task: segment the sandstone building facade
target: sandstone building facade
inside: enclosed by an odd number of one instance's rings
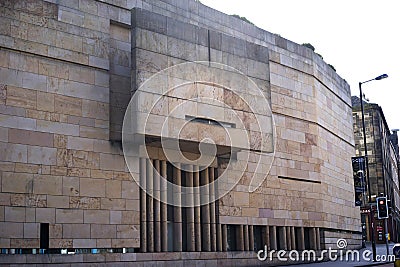
[[[382,195],[386,196],[391,202],[391,212],[388,221],[388,227],[387,231],[390,235],[391,241],[398,242],[400,236],[399,229],[399,224],[400,220],[399,215],[400,202],[399,195],[399,159],[397,138],[397,133],[390,130],[385,118],[382,108],[377,104],[369,103],[365,103],[364,108],[368,155],[369,176],[371,187],[371,194],[372,198],[378,197]],[[362,132],[362,117],[360,101],[358,97],[352,96],[353,108],[353,114],[356,156],[364,156],[364,142]],[[385,241],[384,233],[386,232],[384,220],[379,220],[375,217],[374,221],[375,229],[375,237],[377,242],[384,243]],[[366,226],[366,239],[371,240],[369,225],[369,216],[362,214],[362,220]]]
[[[0,1],[0,152],[0,247],[5,253],[19,252],[28,254],[1,256],[0,262],[68,263],[128,261],[134,263],[164,261],[172,264],[202,261],[214,265],[220,263],[259,264],[254,251],[266,245],[272,249],[322,249],[336,244],[337,238],[346,238],[351,247],[361,246],[360,211],[354,205],[351,158],[354,154],[354,142],[350,90],[348,84],[311,50],[203,5],[195,0],[174,1],[148,0],[30,0]],[[126,165],[122,147],[122,130],[125,113],[131,98],[147,80],[159,72],[182,63],[196,61],[221,63],[237,69],[259,87],[271,106],[274,130],[254,131],[250,115],[246,116],[246,105],[238,106],[235,97],[230,103],[240,115],[251,137],[249,141],[250,151],[255,154],[264,151],[258,145],[260,136],[272,135],[265,145],[273,150],[274,157],[266,178],[254,192],[249,192],[250,178],[258,169],[252,158],[243,165],[245,170],[234,188],[221,198],[201,206],[183,207],[168,205],[146,194],[131,177],[136,174],[152,184],[145,187],[153,192],[158,190],[152,167],[172,183],[190,187],[205,185],[218,179],[225,162],[222,151],[230,146],[223,140],[214,140],[220,153],[209,166],[190,165],[190,172],[178,169],[184,162],[170,162],[160,146],[158,136],[146,136],[148,158],[139,157],[133,170]],[[196,144],[203,138],[214,138],[216,133],[215,122],[233,127],[239,124],[225,116],[218,122],[208,105],[203,116],[189,116],[196,136],[184,137],[186,154],[197,154]],[[215,83],[203,84],[195,89],[227,102],[226,91],[218,89]],[[45,258],[28,253],[40,248],[56,254]],[[79,252],[74,255],[57,255],[62,249]],[[188,95],[175,96],[175,101],[189,100]],[[218,188],[207,188],[207,196],[214,194]],[[89,254],[95,249],[114,253]],[[142,100],[147,103],[151,95]]]

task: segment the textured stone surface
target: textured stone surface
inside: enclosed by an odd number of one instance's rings
[[[250,229],[247,225],[317,227],[354,232],[360,231],[359,212],[352,207],[353,190],[350,159],[354,152],[349,86],[320,59],[312,51],[274,34],[261,30],[233,17],[216,12],[195,0],[173,1],[134,0],[14,1],[6,0],[0,4],[1,31],[0,46],[7,48],[0,51],[0,247],[38,247],[37,223],[50,223],[50,246],[58,248],[131,247],[140,248],[140,199],[139,188],[127,171],[120,144],[109,140],[120,141],[124,110],[131,96],[131,89],[135,89],[157,71],[188,60],[208,60],[208,29],[210,37],[211,60],[233,66],[252,78],[270,100],[276,126],[276,159],[269,176],[255,193],[248,193],[249,175],[255,168],[254,158],[247,166],[247,171],[233,191],[220,200],[219,207],[220,222]],[[259,136],[252,119],[246,112],[247,107],[235,97],[222,94],[215,90],[212,98],[225,97],[233,108],[240,111],[251,137],[252,148],[258,149]],[[225,137],[212,127],[189,127],[181,136],[193,141],[201,137],[218,136],[218,142],[226,142]],[[244,262],[255,255],[224,253],[214,255],[218,260],[210,259],[210,253],[185,255],[189,260],[199,258],[217,264],[232,265],[230,261],[222,262],[221,258],[236,257]],[[127,259],[169,259],[173,265],[183,263],[172,260],[180,257],[179,253],[155,254],[138,254]],[[178,104],[178,99],[156,109],[157,115],[169,111]],[[199,105],[198,113],[205,116],[219,111]],[[24,255],[14,255],[10,262],[31,263]],[[83,262],[83,255],[74,255],[69,258],[73,262]],[[210,88],[195,88],[199,94],[211,94]],[[280,177],[302,178],[312,183],[285,179]],[[134,10],[132,14],[134,29],[130,28],[132,7],[144,8]],[[325,244],[332,243],[333,234],[327,235]],[[350,240],[358,240],[358,234],[345,236]],[[155,158],[164,159],[164,155],[156,150]],[[65,259],[51,256],[54,261],[61,262]],[[180,101],[189,95],[179,94]],[[151,93],[164,90],[161,86]]]

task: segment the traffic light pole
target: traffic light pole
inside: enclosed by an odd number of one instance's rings
[[[389,249],[388,236],[389,238],[388,229],[388,219],[386,218],[384,219],[385,225],[385,232],[386,248],[386,254],[388,257],[389,253]]]

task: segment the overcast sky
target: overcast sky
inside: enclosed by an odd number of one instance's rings
[[[245,17],[259,27],[270,32],[278,34],[285,38],[300,44],[305,43],[310,43],[316,48],[316,52],[322,55],[325,61],[335,67],[338,74],[350,84],[352,95],[359,95],[358,83],[374,78],[384,73],[388,74],[389,78],[379,81],[374,81],[363,85],[363,91],[370,102],[377,103],[382,107],[390,129],[400,128],[400,28],[400,0],[334,0],[201,0],[202,3],[227,14],[237,14]]]

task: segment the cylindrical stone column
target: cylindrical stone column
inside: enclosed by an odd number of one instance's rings
[[[221,226],[222,234],[221,232],[222,236],[222,251],[227,251],[227,224],[226,226],[225,224]]]
[[[249,249],[249,227],[248,225],[244,225],[243,227],[244,243],[244,251],[248,251]]]
[[[278,249],[277,242],[277,230],[276,226],[272,226],[270,229],[270,231],[271,229],[270,234],[271,250],[276,250]]]
[[[254,251],[254,230],[253,225],[249,225],[249,233],[248,231],[249,237],[249,249],[250,251]]]
[[[186,174],[186,186],[188,190],[188,194],[186,196],[186,202],[187,206],[189,206],[186,210],[186,217],[187,229],[186,233],[187,239],[186,241],[187,245],[187,249],[190,253],[191,252],[195,251],[195,217],[193,203],[194,205],[194,193],[193,188],[194,180],[193,182],[194,177],[193,172],[193,166],[188,166],[189,168],[188,172]]]
[[[146,164],[146,159],[142,158],[140,158],[140,182],[141,186],[140,193],[140,215],[141,219],[140,230],[140,235],[141,251],[143,252],[147,252],[147,202],[146,185],[146,181],[147,177],[146,173],[147,169]]]
[[[217,232],[217,251],[222,252],[220,251],[224,251],[223,248],[223,244],[224,240],[223,242],[222,226],[220,223],[218,223],[216,224]]]
[[[314,250],[318,249],[317,248],[316,230],[316,228],[314,227],[312,228],[311,229],[311,237],[310,239],[312,244],[311,247]]]
[[[203,204],[201,207],[202,230],[202,251],[207,251],[205,252],[211,251],[210,230],[210,205],[208,204]],[[209,171],[207,167],[205,170],[200,173],[201,177],[201,181],[202,189],[200,193],[201,196],[200,196],[202,203],[208,203],[209,201]]]
[[[201,222],[201,218],[200,197],[200,176],[199,167],[197,166],[193,166],[193,173],[194,179],[193,177],[194,191],[194,202],[195,206],[194,210],[195,216],[195,250],[199,252],[202,251],[202,243]]]
[[[181,252],[182,250],[182,218],[181,197],[181,191],[180,186],[182,185],[181,170],[180,165],[178,162],[177,165],[178,166],[173,168],[173,181],[176,186],[173,193],[174,202],[176,206],[174,208],[174,251]]]
[[[243,225],[239,225],[238,227],[237,225],[237,242],[236,246],[238,251],[244,251],[245,248],[244,243],[244,227]]]
[[[292,250],[291,234],[291,229],[288,225],[287,227],[284,227],[286,231],[286,236],[287,250],[290,250],[288,251]]]
[[[211,246],[211,251],[217,251],[217,247],[216,218],[216,211],[215,194],[214,181],[215,175],[214,168],[210,166],[209,171],[209,181],[210,187],[209,185],[210,213],[210,226]]]
[[[280,246],[279,249],[282,250],[286,250],[288,249],[287,244],[286,231],[286,227],[282,226],[284,227],[278,227],[279,235],[279,242]]]
[[[165,252],[168,251],[168,242],[167,215],[167,166],[167,162],[163,160],[160,165],[161,171],[161,176],[164,177],[160,179],[160,195],[161,201],[160,205],[161,213],[160,220],[161,218],[161,251]]]
[[[291,248],[292,250],[296,250],[297,249],[296,246],[296,238],[295,233],[295,229],[292,225],[292,227],[290,227],[291,237]]]
[[[154,188],[154,248],[155,252],[160,252],[161,250],[161,221],[160,194],[160,173],[161,171],[160,166],[160,161],[155,159],[154,164],[154,176],[153,174],[154,182],[153,184]]]
[[[320,229],[318,228],[316,228],[316,242],[317,250],[319,251],[321,250],[321,246],[320,233]]]
[[[154,252],[154,223],[153,196],[153,163],[151,159],[147,159],[146,162],[147,171],[146,169],[147,179],[147,187],[146,185],[147,191],[147,223],[147,247],[148,247],[147,251],[150,252]]]
[[[304,227],[301,227],[300,229],[299,242],[299,246],[300,244],[299,250],[303,251],[304,249],[305,251],[305,234]]]
[[[265,228],[264,226],[262,231],[263,235],[263,238],[262,238],[264,246],[265,245],[267,245],[267,247],[269,250],[273,248],[271,248],[270,236],[270,232],[269,228],[270,228],[269,226],[265,226]]]

